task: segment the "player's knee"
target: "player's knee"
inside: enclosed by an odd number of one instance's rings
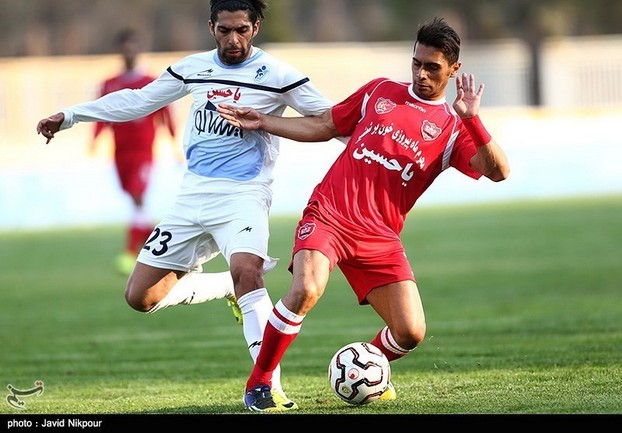
[[[426,325],[427,324],[423,323],[417,326],[414,332],[411,333],[412,339],[412,343],[414,344],[413,348],[417,346],[423,342],[425,337],[426,331]]]
[[[125,292],[125,299],[127,304],[133,309],[139,312],[147,313],[155,306],[151,303],[148,303],[146,299],[142,296],[137,296],[134,291],[133,292],[129,286]]]
[[[283,298],[284,302],[289,306],[294,306],[291,311],[300,315],[306,315],[317,303],[321,295],[321,291],[309,286],[293,286]]]
[[[128,305],[133,309],[139,312],[143,312],[144,313],[148,312],[151,308],[151,307],[144,304],[141,300],[132,298],[131,296],[126,293],[125,298]]]
[[[312,307],[316,305],[319,300],[321,296],[321,292],[314,287],[306,287],[298,292],[298,297],[303,303]]]
[[[426,330],[426,326],[425,322],[421,323],[418,323],[396,329],[391,331],[398,345],[403,348],[407,350],[412,350],[422,343],[425,337]]]
[[[253,263],[245,263],[241,265],[239,264],[234,268],[232,267],[231,271],[235,287],[236,287],[236,295],[239,297],[255,289],[260,288],[264,285],[263,276],[263,270],[261,265],[256,265]]]

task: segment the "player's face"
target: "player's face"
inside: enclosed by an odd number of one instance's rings
[[[438,100],[445,96],[445,90],[450,78],[454,76],[460,67],[460,62],[450,65],[441,51],[436,48],[416,43],[412,63],[412,70],[413,90],[418,97],[427,100]]]
[[[133,69],[136,64],[136,60],[140,51],[139,41],[134,40],[127,40],[121,44],[120,48],[120,52],[123,57],[125,64],[127,69]]]
[[[209,21],[210,30],[215,39],[219,58],[222,62],[228,65],[233,65],[241,63],[250,57],[251,53],[251,47],[253,39],[259,30],[260,22],[251,22],[247,11],[238,11],[234,12],[224,11],[220,11],[216,22]]]

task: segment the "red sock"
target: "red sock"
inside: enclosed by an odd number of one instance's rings
[[[386,328],[381,329],[376,336],[370,343],[380,349],[382,353],[386,356],[389,361],[392,361],[401,358],[410,352],[408,352],[401,348],[395,343],[390,347],[394,350],[390,350],[387,346],[392,344],[390,343],[394,341],[387,326]]]
[[[289,334],[283,333],[277,330],[269,321],[266,326],[261,344],[261,348],[250,376],[247,382],[246,391],[253,389],[256,385],[266,384],[271,386],[272,375],[274,370],[280,362],[289,346],[299,333]]]

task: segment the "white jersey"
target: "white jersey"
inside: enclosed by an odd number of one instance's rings
[[[268,254],[269,214],[272,198],[273,169],[279,153],[278,137],[259,131],[245,131],[232,126],[216,112],[218,103],[252,107],[263,113],[280,116],[289,106],[303,115],[318,115],[333,106],[300,71],[253,46],[251,58],[238,65],[225,65],[220,61],[216,50],[190,55],[169,67],[158,79],[138,90],[126,89],[111,93],[94,101],[75,105],[63,110],[65,119],[60,129],[66,129],[81,121],[98,121],[121,122],[143,117],[189,94],[194,97],[184,135],[184,147],[188,168],[184,176],[175,202],[168,213],[156,227],[139,254],[138,261],[158,268],[186,271],[201,270],[202,264],[221,253],[229,264],[232,254],[239,252],[251,253],[264,259],[264,273],[273,268],[276,262]]]
[[[194,96],[184,135],[184,148],[189,171],[200,176],[225,182],[206,182],[202,185],[210,190],[217,190],[230,183],[225,180],[257,182],[270,185],[272,181],[274,165],[279,153],[279,138],[261,131],[244,131],[227,123],[215,110],[218,103],[252,107],[262,113],[280,116],[288,106],[303,115],[318,115],[333,106],[300,71],[270,55],[257,47],[252,47],[252,57],[238,65],[225,65],[219,59],[216,50],[189,55],[171,66],[157,79],[143,88],[134,90],[126,89],[109,94],[95,101],[78,104],[63,110],[65,118],[61,129],[66,129],[81,121],[127,121],[142,117],[163,107],[189,94]]]

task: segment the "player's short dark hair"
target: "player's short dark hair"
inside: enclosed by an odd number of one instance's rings
[[[461,41],[459,36],[455,30],[445,22],[443,18],[435,18],[434,20],[421,26],[417,33],[416,43],[433,47],[441,51],[450,65],[458,61],[460,52],[460,45]]]
[[[210,0],[211,8],[211,12],[210,19],[212,22],[216,22],[218,17],[218,13],[222,11],[236,12],[242,10],[248,11],[250,21],[255,22],[265,18],[265,11],[267,8],[267,0]]]
[[[116,34],[114,42],[118,47],[125,43],[129,41],[138,41],[140,38],[138,31],[132,28],[126,28],[121,30]]]

